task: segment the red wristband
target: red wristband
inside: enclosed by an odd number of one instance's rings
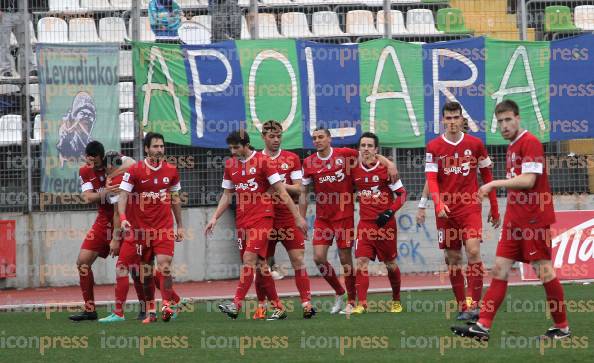
[[[126,221],[127,219],[125,214],[120,214],[119,219],[120,217],[120,222]]]

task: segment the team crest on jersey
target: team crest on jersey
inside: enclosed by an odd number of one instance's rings
[[[283,170],[287,170],[289,167],[287,163],[283,163],[281,166],[282,171]]]
[[[164,177],[163,179],[163,183],[168,184],[169,182],[169,178],[168,177]]]
[[[255,167],[251,167],[249,171],[250,176],[251,175],[256,173],[256,169]]]
[[[100,176],[99,178],[102,183],[105,179],[104,176]]]
[[[467,156],[471,156],[472,154],[471,150],[467,149],[464,151],[464,155]]]
[[[378,182],[379,180],[379,176],[375,175],[372,177],[372,181],[374,182]]]
[[[123,177],[123,180],[127,182],[129,181],[130,174],[127,172],[126,172]]]
[[[336,159],[335,163],[338,167],[339,166],[343,165],[343,160],[341,159]]]
[[[154,184],[158,184],[158,178],[154,178]]]

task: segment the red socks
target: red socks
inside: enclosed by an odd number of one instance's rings
[[[241,308],[242,303],[246,296],[249,289],[250,288],[254,278],[254,268],[251,266],[243,265],[240,274],[240,280],[238,284],[235,296],[233,301],[237,308]]]
[[[388,276],[392,290],[392,296],[393,294],[392,300],[395,301],[400,301],[401,276],[400,268],[397,265],[396,267],[393,271],[388,268]]]
[[[481,300],[483,285],[484,270],[482,262],[468,264],[466,271],[466,278],[468,283],[467,290],[467,296],[472,297],[473,301],[473,305],[478,303]]]
[[[258,303],[263,306],[266,302],[266,290],[263,285],[264,284],[262,275],[259,269],[256,273],[255,279],[254,283],[257,296]]]
[[[311,301],[311,296],[310,283],[307,272],[306,268],[303,268],[295,270],[295,284],[299,292],[301,301],[302,303],[306,303]]]
[[[169,304],[173,299],[172,287],[173,285],[172,277],[170,273],[160,273],[160,282],[159,286],[161,293],[163,304]]]
[[[347,293],[347,302],[353,305],[355,305],[356,300],[357,296],[356,279],[356,274],[353,268],[351,266],[350,270],[352,271],[347,271],[345,274],[345,282]],[[367,277],[368,279],[368,274]]]
[[[356,274],[356,292],[358,299],[360,305],[367,306],[367,294],[369,286],[369,276],[367,270],[357,269]]]
[[[448,266],[450,280],[453,292],[455,297],[458,304],[459,311],[465,311],[467,308],[465,296],[465,279],[463,274],[462,269],[457,266]]]
[[[556,328],[560,328],[563,329],[568,327],[568,325],[564,300],[564,292],[562,286],[557,278],[543,284],[545,290],[550,311]]]
[[[90,312],[95,311],[94,292],[94,277],[93,272],[90,266],[83,265],[79,267],[79,280],[80,286],[82,293],[83,299],[85,303],[85,311]]]
[[[508,283],[507,281],[493,278],[491,284],[486,293],[482,302],[480,311],[479,320],[478,322],[487,329],[491,328],[493,320],[499,308],[505,297]]]
[[[158,269],[155,269],[154,282],[154,284],[159,290],[161,285],[160,282],[162,274]],[[181,299],[179,295],[176,292],[172,286],[171,290],[172,298],[173,303],[178,304]],[[153,287],[153,297],[154,295],[154,286]]]
[[[335,271],[332,266],[329,262],[325,262],[325,263],[318,265],[318,268],[324,278],[330,285],[333,288],[337,295],[344,295],[345,291],[340,282],[337,276]]]
[[[129,279],[127,273],[123,276],[117,276],[116,280],[115,295],[116,300],[115,303],[115,308],[114,313],[122,317],[124,314],[123,306],[125,305],[129,288]]]

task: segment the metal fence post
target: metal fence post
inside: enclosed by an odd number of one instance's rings
[[[248,12],[248,18],[251,20],[249,25],[250,29],[251,39],[259,39],[258,28],[258,4],[257,0],[250,0],[250,6]]]
[[[31,54],[31,40],[29,22],[29,15],[28,11],[29,5],[29,0],[25,0],[21,3],[22,9],[22,13],[24,28],[24,41],[20,46],[25,48],[19,50],[19,72],[24,80],[23,88],[24,86],[24,93],[21,89],[21,98],[24,102],[21,103],[21,119],[25,124],[21,131],[23,135],[22,140],[21,157],[24,157],[26,161],[26,179],[27,201],[26,212],[30,214],[33,210],[32,172],[32,163],[31,142],[30,138],[31,134],[31,120],[29,76],[30,71],[29,67],[29,63],[26,58]]]
[[[391,29],[391,0],[383,0],[384,22],[384,38],[391,39],[392,32]]]
[[[139,118],[139,111],[137,108],[136,98],[137,92],[136,87],[138,86],[133,78],[133,109],[135,120],[133,147],[133,156],[135,160],[142,160],[144,152],[142,144],[143,134],[143,128]],[[132,4],[130,21],[132,22],[132,33],[130,34],[132,41],[139,41],[140,27],[140,1],[133,1]]]
[[[526,0],[517,0],[517,9],[520,13],[520,40],[524,40],[523,41],[527,40],[527,15]]]

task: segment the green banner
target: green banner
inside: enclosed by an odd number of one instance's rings
[[[84,161],[85,146],[92,140],[97,140],[104,144],[106,150],[120,150],[119,100],[118,75],[119,45],[59,45],[37,44],[37,58],[40,74],[40,91],[43,126],[43,165],[41,191],[49,193],[76,193],[80,191],[78,179],[78,169]]]
[[[282,147],[286,149],[295,149],[303,147],[302,136],[302,125],[300,72],[294,41],[280,40],[275,41],[267,40],[249,41],[235,41],[240,60],[241,72],[243,76],[245,104],[245,112],[248,132],[253,146],[258,149],[262,149],[264,145],[260,135],[261,125],[268,120],[277,120],[282,123],[284,129]]]
[[[424,121],[423,78],[422,45],[401,42],[392,40],[380,39],[359,44],[360,86],[361,118],[362,130],[374,132],[381,136],[382,143],[391,144],[397,144],[401,147],[419,147],[424,146],[424,140],[425,128]]]
[[[485,42],[486,54],[486,78],[485,115],[489,116],[486,120],[487,137],[487,144],[508,144],[497,130],[497,126],[494,113],[495,105],[505,99],[512,99],[517,103],[521,111],[521,119],[522,127],[528,130],[544,142],[550,142],[549,94],[549,42],[515,42],[494,40],[487,38]]]

